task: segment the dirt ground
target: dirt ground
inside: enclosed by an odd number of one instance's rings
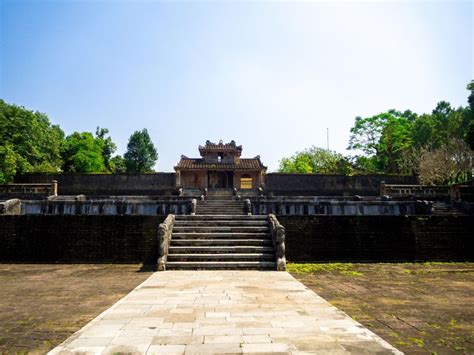
[[[345,264],[289,264],[289,270],[293,275],[330,302],[406,353],[413,354],[437,353],[442,354],[474,353],[474,263],[374,264]],[[44,265],[0,264],[0,353],[43,353],[60,343],[147,278],[151,272],[140,272],[140,265]]]
[[[290,264],[289,269],[294,276],[334,305],[407,354],[474,354],[474,263],[403,263],[399,264]]]
[[[147,278],[152,272],[140,272],[140,265],[50,265],[0,264],[0,353],[44,353],[61,343],[65,339],[129,292]]]

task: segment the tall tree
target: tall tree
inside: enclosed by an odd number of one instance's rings
[[[467,90],[471,91],[470,92],[470,96],[469,94],[468,101],[469,105],[467,114],[468,118],[468,128],[467,130],[465,139],[468,144],[469,145],[471,150],[474,150],[474,80],[470,80],[472,81],[467,85]]]
[[[420,153],[419,168],[419,175],[421,183],[430,185],[447,184],[465,181],[470,177],[468,175],[472,168],[472,161],[473,155],[471,150],[463,140],[459,139],[455,139],[437,148],[433,149],[427,148],[423,148]]]
[[[63,170],[66,172],[78,172],[82,173],[103,172],[106,170],[103,155],[103,146],[101,141],[94,138],[94,136],[89,132],[75,132],[67,137],[65,141],[62,156],[64,161]]]
[[[106,137],[109,132],[108,128],[103,128],[97,127],[96,130],[96,138],[95,138],[102,147],[102,155],[104,162],[105,167],[107,171],[112,171],[115,169],[111,165],[112,154],[116,151],[117,147],[110,136]]]
[[[56,172],[60,171],[61,163],[61,149],[64,138],[64,133],[58,126],[52,125],[46,115],[38,112],[31,111],[19,106],[7,103],[0,99],[0,172],[3,182],[12,182],[14,174],[19,174],[31,172]]]
[[[146,129],[141,130],[143,131],[135,131],[128,140],[127,151],[124,155],[126,170],[129,173],[140,173],[151,172],[154,165],[158,158],[157,152]]]
[[[408,110],[404,112],[397,111],[393,109],[374,116],[364,118],[356,117],[354,127],[351,128],[351,134],[348,149],[356,150],[360,150],[363,154],[356,157],[356,162],[361,170],[373,172],[380,172],[397,173],[400,171],[399,166],[399,161],[404,151],[410,148],[412,143],[411,132],[412,126],[417,117],[414,113]]]
[[[124,173],[126,172],[126,168],[125,161],[123,157],[119,155],[116,155],[110,159],[109,167],[111,172],[114,173]]]
[[[288,173],[307,173],[330,174],[347,174],[351,172],[351,166],[348,160],[341,154],[321,148],[313,146],[300,152],[297,152],[292,156],[288,158],[284,158],[280,161],[279,172]]]

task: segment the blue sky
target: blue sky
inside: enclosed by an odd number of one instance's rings
[[[148,128],[159,153],[156,171],[171,171],[181,155],[198,156],[197,146],[208,140],[234,140],[243,146],[243,156],[252,157],[259,154],[271,172],[277,168],[279,159],[311,145],[326,147],[326,128],[329,128],[330,148],[345,154],[350,130],[356,116],[373,115],[391,108],[430,112],[439,100],[447,100],[455,106],[466,105],[466,85],[473,77],[473,5],[471,1],[333,2],[205,1],[43,1],[1,0],[0,97],[9,102],[46,113],[52,122],[61,126],[67,134],[77,131],[95,131],[96,126],[107,127],[122,154],[132,131]]]

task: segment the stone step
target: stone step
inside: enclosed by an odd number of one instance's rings
[[[188,253],[184,254],[168,254],[168,261],[203,261],[207,260],[218,261],[234,260],[257,261],[274,261],[275,257],[273,253],[242,253],[238,254],[234,253],[215,253],[211,254],[203,253],[192,254]]]
[[[187,233],[172,233],[172,239],[248,239],[255,238],[262,239],[271,238],[270,233],[194,233],[191,232]]]
[[[245,204],[245,202],[240,200],[225,200],[221,201],[217,200],[200,200],[196,202],[199,204],[197,205],[241,205]]]
[[[209,220],[175,220],[174,227],[191,226],[224,226],[222,227],[229,226],[268,226],[269,222],[265,220],[219,220],[215,221]]]
[[[199,208],[199,206],[196,210],[196,213],[200,212],[204,212],[216,214],[227,213],[232,213],[232,212],[236,213],[240,213],[244,212],[244,209],[242,208],[211,208],[213,209],[207,208]]]
[[[225,212],[235,211],[240,213],[240,212],[244,211],[244,207],[233,208],[225,207],[224,208],[218,207],[214,208],[206,207],[199,207],[198,205],[197,210],[198,211],[204,211],[215,212],[215,214],[221,214]]]
[[[167,262],[166,267],[169,270],[193,269],[197,270],[202,269],[243,269],[258,270],[262,269],[275,270],[276,268],[276,263],[268,261],[236,261],[214,262],[205,261],[199,262],[196,261],[192,262],[183,262],[175,261],[173,262]]]
[[[243,207],[246,205],[242,203],[240,203],[224,204],[218,203],[220,204],[204,203],[197,203],[197,206],[200,207]]]
[[[207,226],[181,226],[175,225],[172,231],[177,233],[182,232],[199,232],[203,233],[205,232],[210,233],[217,232],[215,233],[222,232],[234,233],[237,232],[269,232],[269,227],[267,226]]]
[[[197,210],[196,215],[203,216],[210,216],[215,215],[215,212],[198,212]],[[229,212],[228,215],[239,215],[237,214],[243,215],[241,216],[248,215],[243,211],[237,212],[231,211],[233,212]],[[221,211],[218,213],[226,215],[225,214],[225,212]]]
[[[192,253],[190,254],[199,253],[209,254],[214,253],[233,253],[237,254],[242,253],[273,253],[274,251],[273,246],[241,246],[237,245],[231,246],[176,246],[170,245],[169,250],[169,254],[181,254]]]
[[[176,215],[175,218],[176,221],[183,220],[204,220],[208,221],[217,220],[264,220],[268,221],[268,215],[226,215],[219,214],[215,215]]]
[[[257,239],[259,238],[253,238],[251,239],[171,239],[170,244],[172,246],[238,246],[267,246],[272,245],[272,240],[269,238]]]

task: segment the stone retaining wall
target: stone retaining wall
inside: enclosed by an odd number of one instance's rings
[[[383,181],[388,184],[417,184],[417,179],[413,176],[375,175],[359,175],[355,176],[337,175],[299,174],[270,173],[266,175],[265,194],[279,196],[291,195],[308,196],[313,196],[317,195],[326,196],[357,195],[377,196],[380,195],[380,183]]]
[[[175,184],[175,173],[152,173],[148,174],[28,174],[17,177],[14,182],[21,183],[51,183],[52,180],[58,180],[58,193],[61,195],[77,195],[81,194],[95,196],[124,195],[170,195],[176,193]]]
[[[51,263],[57,262],[74,263],[84,262],[89,263],[156,263],[158,251],[158,225],[164,220],[165,216],[77,216],[43,215],[22,215],[18,216],[0,216],[0,262],[28,262]]]
[[[474,239],[471,234],[474,229],[474,220],[469,216],[458,217],[452,216],[407,217],[403,216],[281,216],[277,218],[286,229],[286,255],[289,262],[360,261],[423,261],[432,260],[447,261],[474,260]],[[38,262],[49,263],[53,262],[130,263],[142,262],[156,264],[158,247],[157,238],[158,226],[166,216],[109,216],[99,215],[77,216],[53,215],[21,215],[19,216],[0,216],[0,262]]]
[[[335,216],[284,216],[278,215],[278,220],[286,229],[286,245],[287,259],[291,262],[354,261],[427,261],[431,260],[450,261],[474,260],[474,239],[472,233],[474,229],[474,219],[470,216]]]

